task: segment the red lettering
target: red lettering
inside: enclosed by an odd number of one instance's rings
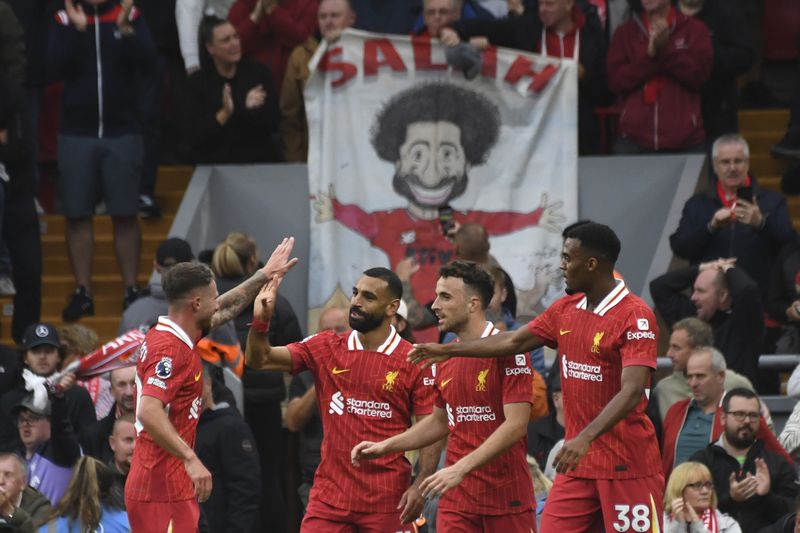
[[[412,36],[411,40],[416,70],[446,70],[449,66],[445,63],[436,64],[432,62],[432,48],[430,36],[427,33],[420,36]]]
[[[494,79],[497,75],[497,47],[492,46],[485,49],[482,53],[482,76]]]
[[[342,75],[337,79],[331,82],[331,86],[335,88],[345,84],[356,76],[358,71],[356,65],[345,61],[336,61],[334,60],[343,54],[343,49],[340,47],[335,47],[325,52],[319,63],[319,70],[322,72],[338,72]]]
[[[364,76],[373,76],[377,75],[379,68],[387,66],[391,68],[394,72],[406,72],[407,69],[400,56],[394,48],[389,39],[385,38],[379,39],[372,39],[364,41]]]
[[[505,82],[515,85],[523,78],[531,78],[532,80],[528,87],[528,92],[540,92],[552,78],[558,67],[550,63],[539,72],[533,70],[533,62],[521,56],[519,56],[510,67],[504,79]]]

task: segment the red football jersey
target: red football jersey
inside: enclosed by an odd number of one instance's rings
[[[458,357],[436,365],[435,386],[438,392],[436,406],[446,410],[450,432],[446,454],[446,465],[450,466],[479,447],[505,421],[503,405],[513,403],[531,403],[533,384],[530,362],[527,354],[498,358],[470,358]],[[460,484],[443,495],[439,504],[440,508],[485,515],[506,515],[535,509],[534,489],[526,458],[527,440],[525,436],[497,458],[472,472],[462,480]],[[488,321],[482,337],[499,333]]]
[[[288,347],[292,355],[293,374],[308,369],[314,374],[317,402],[323,425],[323,438],[320,464],[316,472],[310,497],[341,509],[358,512],[395,512],[401,497],[410,484],[411,466],[403,454],[392,454],[379,459],[362,462],[360,468],[354,468],[349,460],[352,447],[364,440],[379,441],[403,432],[411,426],[412,416],[430,414],[433,402],[433,379],[431,373],[407,362],[407,354],[413,347],[392,328],[389,337],[376,351],[365,351],[356,331],[340,334],[326,330]]]
[[[565,439],[570,440],[592,421],[620,390],[622,369],[627,366],[644,366],[655,369],[657,354],[657,324],[652,311],[640,298],[629,292],[621,280],[593,311],[587,311],[587,297],[582,294],[563,297],[554,303],[541,315],[528,324],[529,331],[558,351],[565,424]],[[602,479],[626,479],[650,476],[661,472],[660,454],[654,428],[646,413],[647,398],[644,394],[636,407],[611,429],[592,443],[588,453],[568,475],[581,478]]]
[[[136,402],[135,406],[137,438],[130,471],[125,486],[126,498],[137,501],[179,501],[195,498],[193,483],[186,472],[182,461],[159,446],[145,430],[138,419],[138,414],[141,397],[145,395],[159,399],[165,404],[169,420],[179,435],[190,447],[194,447],[202,393],[202,365],[200,357],[194,351],[194,343],[180,327],[163,315],[154,328],[148,332],[142,345],[135,378],[136,388]]]

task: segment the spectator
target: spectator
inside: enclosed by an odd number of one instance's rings
[[[682,318],[694,316],[709,324],[713,330],[714,345],[725,355],[727,366],[753,382],[757,382],[757,367],[763,333],[763,313],[757,285],[743,270],[734,265],[734,259],[723,259],[675,270],[650,281],[650,290],[656,307],[669,328]],[[690,299],[682,292],[691,288],[693,292]]]
[[[755,531],[771,523],[773,518],[786,513],[794,507],[794,501],[798,493],[794,466],[781,455],[767,448],[764,441],[758,437],[760,422],[760,401],[754,393],[745,389],[734,389],[726,394],[722,402],[724,432],[717,441],[695,454],[690,460],[704,463],[713,474],[714,486],[718,489],[720,511],[727,513],[739,523],[743,531]]]
[[[694,195],[684,206],[680,223],[674,234],[670,236],[670,243],[674,254],[695,264],[723,257],[736,257],[738,266],[757,282],[762,294],[766,296],[772,264],[781,248],[796,239],[784,196],[778,193],[760,188],[754,176],[749,173],[749,148],[746,140],[738,135],[725,135],[715,140],[712,152],[714,169],[718,179],[711,190]],[[748,194],[751,199],[740,198],[741,194]]]
[[[701,90],[701,102],[703,125],[708,139],[715,139],[722,135],[739,132],[738,121],[739,95],[736,78],[750,70],[755,60],[756,50],[752,32],[739,3],[722,0],[679,0],[678,7],[684,15],[695,18],[703,22],[709,30],[713,49],[713,63],[710,77]]]
[[[98,531],[121,532],[130,530],[122,494],[115,490],[115,481],[112,471],[92,457],[84,456],[78,461],[63,498],[54,509],[48,525],[41,528],[40,533],[55,531],[59,533],[69,533],[75,531]]]
[[[228,18],[241,38],[241,45],[244,56],[250,58],[267,67],[272,75],[276,92],[281,88],[287,62],[293,48],[301,44],[317,31],[317,22],[318,0],[236,0],[230,10]]]
[[[411,31],[412,34],[428,36],[432,38],[438,38],[441,29],[458,20],[485,19],[494,19],[493,13],[482,6],[480,0],[423,0],[423,7],[422,12],[415,22]]]
[[[413,335],[413,333],[407,319],[408,313],[408,307],[404,300],[401,299],[398,309],[393,318],[393,325],[400,336],[402,338],[413,344],[416,340]]]
[[[4,475],[6,491],[12,501],[29,516],[35,529],[46,522],[52,508],[46,497],[27,483],[28,475],[27,463],[18,453],[5,453],[0,455],[0,468]]]
[[[166,270],[178,263],[189,262],[194,259],[191,247],[184,239],[173,237],[162,241],[157,248],[153,266],[158,278],[149,285],[149,295],[139,299],[130,306],[123,314],[118,331],[120,335],[134,329],[146,330],[156,324],[158,317],[167,315],[168,307],[161,283],[161,277]],[[243,359],[233,322],[226,322],[197,343],[197,349],[204,360],[219,367],[227,367],[241,378],[243,367]],[[106,435],[111,430],[108,425]]]
[[[665,475],[668,476],[674,467],[686,461],[695,453],[718,439],[723,430],[722,422],[724,413],[719,408],[725,392],[726,365],[724,356],[713,347],[700,347],[692,352],[688,360],[686,370],[688,382],[693,397],[676,402],[668,411],[663,424],[662,462]],[[780,454],[790,461],[791,459],[775,438],[762,416],[757,431],[758,437],[768,449]]]
[[[11,5],[4,1],[0,0],[0,75],[20,87],[24,84],[27,60],[25,50],[24,32]]]
[[[73,362],[98,349],[100,345],[98,337],[95,331],[79,323],[64,325],[58,329],[65,356],[60,366],[62,370],[66,368]],[[114,401],[110,392],[110,383],[106,376],[98,375],[85,380],[79,380],[78,385],[86,389],[94,405],[96,419],[100,420],[109,413]]]
[[[542,471],[547,468],[546,461],[555,444],[563,439],[565,434],[564,423],[564,415],[561,388],[561,379],[560,374],[557,370],[548,377],[548,394],[549,414],[544,418],[528,425],[528,441],[527,445],[528,455],[534,458]]]
[[[800,282],[800,242],[795,240],[782,248],[774,262],[770,278],[765,307],[770,319],[784,325],[775,343],[775,353],[800,353]],[[800,395],[800,374],[794,373],[787,386],[787,395]]]
[[[356,15],[355,28],[378,33],[405,34],[410,33],[422,9],[422,0],[386,0],[379,2],[371,0],[350,0],[350,4]]]
[[[32,172],[34,156],[34,137],[27,108],[25,95],[20,87],[6,79],[0,73],[0,170],[0,194],[5,198],[0,198],[2,239],[8,249],[11,265],[11,274],[16,293],[13,300],[13,313],[11,333],[15,341],[20,342],[26,327],[40,319],[42,262],[41,257],[41,236],[34,198],[35,185]]]
[[[287,395],[282,373],[245,368],[242,378],[244,393],[244,416],[253,433],[257,447],[262,475],[261,528],[271,531],[283,531],[285,527],[283,498],[279,482],[282,452],[280,436],[282,432],[281,402]],[[218,293],[223,294],[250,276],[258,268],[259,260],[256,244],[251,236],[238,232],[232,232],[215,248],[211,267],[217,279]],[[298,341],[303,338],[297,318],[288,300],[279,294],[276,298],[276,308],[270,324],[269,339],[275,345],[283,345]],[[246,346],[249,324],[253,321],[252,308],[248,308],[233,320],[242,348]]]
[[[104,463],[108,463],[114,455],[109,440],[114,428],[115,421],[127,414],[133,414],[135,406],[135,382],[136,370],[134,366],[113,370],[110,374],[110,389],[114,402],[108,414],[96,424],[91,427],[81,431],[81,441],[84,452],[96,458]]]
[[[620,136],[614,147],[615,153],[630,154],[653,152],[702,151],[705,138],[701,113],[700,90],[711,74],[713,53],[709,32],[702,22],[686,16],[674,8],[669,0],[642,0],[642,11],[617,28],[609,47],[607,59],[609,89],[623,100],[623,108],[618,127]]]
[[[185,96],[184,120],[192,161],[198,163],[240,163],[273,162],[280,160],[279,152],[272,138],[277,129],[278,117],[278,98],[270,71],[262,65],[248,59],[242,59],[242,49],[237,31],[231,23],[213,16],[207,16],[201,21],[199,37],[201,44],[201,69],[190,76],[188,82],[188,92]]]
[[[53,376],[58,370],[64,355],[59,336],[55,327],[45,323],[31,324],[26,330],[21,347],[21,359],[24,366],[23,375],[27,372],[29,376],[27,380],[40,381]],[[78,433],[97,423],[95,410],[88,392],[83,387],[71,387],[63,392],[65,409],[72,429]],[[0,417],[0,442],[12,443],[4,449],[14,449],[19,447],[19,434],[13,424],[15,418],[11,416],[15,407],[29,394],[21,378],[16,387],[0,397],[0,406],[5,416]]]
[[[800,457],[800,402],[796,402],[791,414],[785,424],[783,429],[778,437],[779,442],[796,462]]]
[[[32,533],[34,529],[33,519],[26,509],[22,507],[23,493],[26,486],[26,466],[24,462],[18,455],[11,453],[1,453],[0,458],[0,531],[6,531]]]
[[[322,424],[316,399],[313,374],[306,370],[292,377],[289,389],[289,401],[286,408],[285,421],[287,429],[292,432],[301,433],[300,438],[299,459],[301,470],[301,483],[297,490],[304,510],[308,504],[309,495],[316,470],[320,462],[320,452],[323,434]],[[332,330],[338,333],[343,333],[350,329],[345,310],[338,307],[327,307],[320,314],[318,331]]]
[[[319,38],[315,35],[309,37],[305,42],[294,48],[288,59],[287,67],[283,82],[279,103],[281,115],[280,132],[284,157],[287,162],[306,162],[308,149],[308,130],[303,93],[309,74],[308,65],[320,42]],[[330,43],[335,42],[346,28],[352,26],[355,21],[355,14],[350,6],[349,0],[321,0],[317,16],[321,38]]]
[[[667,355],[672,361],[673,373],[658,381],[651,395],[656,397],[659,415],[662,422],[671,406],[681,400],[691,397],[692,391],[687,380],[686,367],[690,354],[696,349],[713,346],[713,333],[710,325],[695,317],[688,317],[675,322],[672,327]],[[724,389],[729,390],[735,388],[743,387],[751,390],[755,390],[751,382],[731,369],[726,369],[724,380]]]
[[[0,398],[7,392],[13,389],[19,382],[21,371],[20,369],[21,365],[20,357],[18,351],[4,345],[0,345]]]
[[[199,458],[212,474],[215,486],[209,498],[201,504],[211,532],[236,532],[247,533],[261,530],[257,528],[261,491],[261,483],[258,453],[255,448],[254,439],[250,430],[235,407],[223,401],[216,403],[219,394],[213,390],[219,388],[206,367],[203,378],[202,411],[198,424],[196,450]]]
[[[28,484],[47,498],[53,505],[60,500],[67,486],[75,461],[81,456],[80,447],[67,416],[63,397],[53,396],[48,400],[38,401],[32,393],[17,404],[12,415],[17,425],[28,472]],[[74,383],[74,375],[68,375],[61,382],[64,389],[69,389]]]
[[[95,314],[90,282],[93,254],[93,235],[92,222],[98,190],[102,190],[107,212],[112,216],[115,249],[125,290],[123,309],[140,296],[137,284],[141,239],[138,217],[142,151],[137,100],[141,77],[149,75],[156,61],[155,48],[146,25],[131,0],[88,0],[84,3],[65,0],[65,10],[59,12],[49,35],[48,69],[53,79],[64,79],[64,87],[58,148],[59,194],[66,219],[66,241],[77,287],[62,315],[64,321],[75,321],[84,316]]]
[[[113,454],[111,459],[108,462],[108,466],[118,479],[120,488],[124,491],[124,487],[130,468],[136,440],[135,419],[133,413],[126,413],[118,417],[114,422],[112,432],[108,439],[109,446]]]
[[[539,0],[537,9],[526,9],[522,15],[498,20],[487,18],[464,21],[451,25],[457,36],[449,29],[441,33],[442,42],[451,46],[460,39],[467,40],[480,46],[481,42],[472,40],[477,37],[485,37],[491,45],[505,46],[558,58],[579,59],[579,71],[578,109],[579,117],[579,150],[581,154],[595,153],[598,149],[597,138],[599,134],[599,126],[593,110],[595,106],[609,102],[605,67],[607,42],[596,12],[584,3],[579,7],[574,0]]]
[[[741,533],[741,529],[738,523],[733,518],[717,509],[717,496],[714,489],[711,473],[707,467],[701,463],[689,462],[678,466],[672,473],[667,483],[664,501],[664,533],[679,533],[683,532],[698,533]]]
[[[226,20],[230,9],[236,0],[176,0],[175,13],[180,49],[187,75],[194,73],[200,69],[200,54],[198,44],[198,34],[200,23],[204,14],[213,15]]]

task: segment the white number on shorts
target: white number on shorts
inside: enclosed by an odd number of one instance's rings
[[[623,533],[631,529],[638,533],[643,533],[651,529],[651,523],[649,515],[650,511],[648,506],[642,504],[631,507],[627,505],[620,504],[613,507],[617,513],[617,521],[612,525],[617,532]],[[634,520],[629,519],[629,511],[631,516]]]

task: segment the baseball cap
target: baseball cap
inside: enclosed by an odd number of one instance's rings
[[[36,323],[27,327],[23,336],[22,345],[24,349],[31,349],[41,345],[50,345],[59,348],[61,345],[60,338],[57,330],[52,324],[44,323]]]
[[[191,262],[194,258],[190,244],[182,238],[172,237],[161,242],[158,247],[156,253],[156,262],[159,266],[166,267],[170,267],[178,263]]]
[[[400,302],[396,315],[405,320],[407,320],[408,310],[407,304],[401,298]]]
[[[50,402],[51,401],[47,400],[44,407],[37,407],[34,402],[33,394],[29,394],[15,404],[12,410],[14,417],[17,417],[22,409],[26,409],[36,414],[49,417],[51,413]]]

